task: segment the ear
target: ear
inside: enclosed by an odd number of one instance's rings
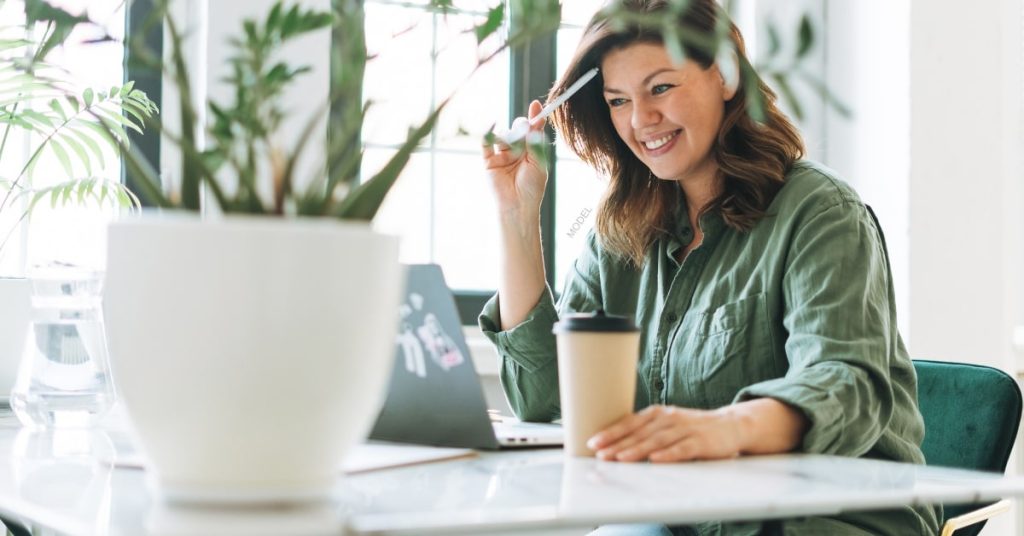
[[[736,95],[740,80],[740,74],[738,56],[734,48],[728,44],[724,44],[720,50],[716,58],[716,66],[722,80],[724,101],[729,101]]]

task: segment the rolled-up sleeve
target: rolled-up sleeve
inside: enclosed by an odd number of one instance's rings
[[[563,292],[556,307],[551,289],[546,286],[538,301],[522,323],[502,332],[499,303],[500,297],[497,293],[486,303],[478,319],[479,326],[484,334],[494,345],[501,361],[500,380],[508,402],[516,417],[524,421],[547,422],[560,418],[556,341],[552,330],[560,315],[573,311],[594,310],[601,307],[598,288],[599,278],[596,259],[598,255],[596,239],[592,231],[587,242],[588,246],[574,263],[566,279]]]
[[[501,361],[500,380],[510,407],[517,417],[524,421],[549,422],[559,417],[559,398],[555,339],[551,329],[558,318],[550,289],[545,287],[540,299],[521,324],[504,331],[499,330],[501,325],[499,303],[500,297],[497,293],[486,303],[479,319],[480,328],[496,347]]]
[[[865,207],[858,202],[846,201],[827,208],[808,218],[793,236],[783,279],[785,350],[790,367],[784,377],[754,384],[738,392],[737,401],[766,397],[782,401],[800,410],[810,423],[801,447],[801,451],[856,456],[864,454],[874,446],[892,418],[894,397],[890,374],[890,363],[896,353],[897,335],[891,300],[891,277],[883,243]]]

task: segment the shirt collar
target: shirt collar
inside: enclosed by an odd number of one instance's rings
[[[688,208],[684,200],[677,208],[674,219],[674,227],[667,238],[666,251],[669,257],[674,259],[679,250],[691,243],[694,237],[694,231],[690,225]],[[713,209],[703,214],[700,218],[698,224],[704,233],[703,246],[709,245],[716,241],[724,225],[724,221],[719,210]]]

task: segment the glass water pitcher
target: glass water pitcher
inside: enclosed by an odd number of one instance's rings
[[[33,270],[30,274],[33,290],[30,325],[27,332],[17,380],[11,395],[11,408],[25,426],[50,427],[90,427],[111,408],[116,398],[109,368],[108,352],[101,306],[103,273],[70,265],[52,265],[45,268]]]

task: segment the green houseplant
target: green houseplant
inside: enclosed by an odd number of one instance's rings
[[[229,41],[234,52],[221,76],[234,91],[226,101],[196,102],[187,41],[193,31],[171,16],[168,2],[157,2],[144,26],[164,25],[171,47],[162,56],[146,49],[140,35],[128,43],[134,60],[159,71],[178,88],[178,129],[152,117],[145,121],[181,150],[180,186],[168,194],[151,164],[132,147],[120,142],[127,169],[139,185],[138,196],[156,208],[227,213],[206,219],[178,216],[119,223],[111,227],[106,296],[114,376],[163,493],[174,500],[225,501],[292,500],[324,496],[334,482],[340,456],[367,431],[379,405],[388,373],[402,280],[395,238],[375,234],[368,225],[420,142],[430,133],[449,100],[444,101],[412,128],[389,162],[363,182],[360,135],[366,110],[361,87],[367,59],[363,3],[359,0],[334,0],[330,12],[275,3],[259,17],[245,21]],[[281,48],[308,33],[331,30],[331,84],[326,99],[302,111],[310,117],[298,134],[282,139],[276,135],[286,113],[281,100],[288,86],[308,69],[280,58]],[[512,0],[510,31],[499,48],[518,46],[559,27],[560,7],[556,0]],[[480,43],[502,30],[508,5],[499,1],[472,30]],[[299,178],[297,162],[307,154],[322,157],[312,177]],[[48,8],[54,23],[88,24],[54,8]],[[685,35],[707,47],[718,48],[722,36]],[[327,142],[319,148],[314,141],[328,113]],[[432,0],[433,10],[453,9],[452,0]],[[117,126],[100,118],[104,127]]]
[[[56,207],[74,205],[135,207],[139,201],[117,180],[108,176],[109,164],[119,151],[119,143],[128,144],[126,130],[131,129],[141,132],[142,123],[156,112],[156,106],[131,83],[108,88],[82,88],[70,74],[48,61],[49,54],[66,36],[54,21],[36,28],[33,13],[29,13],[25,23],[0,25],[0,171],[0,242],[0,258],[10,268],[0,271],[0,397],[6,397],[14,382],[13,373],[28,329],[30,282],[16,275],[24,273],[19,251],[11,251],[12,239],[29,221],[34,209],[41,203]],[[57,163],[63,180],[43,186],[34,185],[36,166],[45,159]],[[103,118],[111,124],[103,127],[97,117]],[[25,140],[24,147],[14,141]],[[33,37],[33,30],[42,32]]]

